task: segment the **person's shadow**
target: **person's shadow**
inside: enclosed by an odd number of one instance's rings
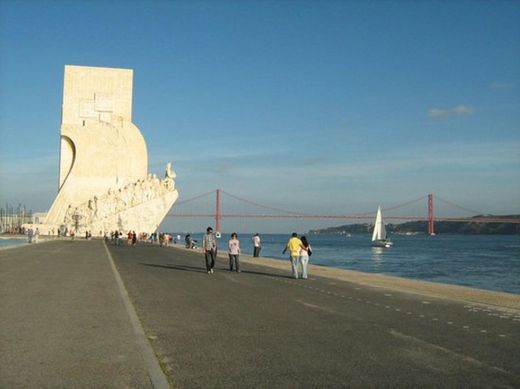
[[[194,272],[199,273],[207,273],[206,269],[199,267],[187,265],[165,265],[142,263],[138,263],[142,266],[152,267],[157,268],[162,268],[170,270],[174,270]],[[288,279],[292,279],[293,277],[286,275],[279,274],[273,273],[268,273],[259,271],[251,270],[242,270],[241,273],[261,276],[268,277],[272,277]],[[228,272],[228,270],[224,268],[216,268],[216,270],[221,271]]]
[[[162,268],[172,270],[188,271],[192,272],[203,273],[207,273],[206,269],[204,268],[186,265],[162,265],[156,264],[140,263],[140,265],[150,267],[158,268]]]
[[[265,277],[272,277],[288,279],[291,279],[294,278],[288,275],[284,275],[275,273],[269,273],[252,270],[242,270],[242,273],[257,275]]]

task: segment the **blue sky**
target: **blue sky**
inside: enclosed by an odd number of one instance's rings
[[[57,187],[60,118],[64,65],[120,67],[134,69],[133,120],[147,140],[150,171],[161,175],[166,162],[172,160],[182,200],[216,188],[274,207],[321,214],[344,214],[376,210],[379,204],[387,208],[431,192],[470,209],[497,214],[520,213],[520,3],[516,1],[196,1],[0,1],[0,203],[23,203],[33,210],[46,211],[52,203]],[[338,223],[318,222],[240,221],[226,221],[225,229],[274,231],[279,232]],[[210,222],[167,219],[165,229],[198,230],[197,225]],[[461,211],[438,205],[439,214],[460,215]],[[212,204],[199,205],[195,203],[182,209],[193,212]],[[408,213],[425,214],[426,203]]]

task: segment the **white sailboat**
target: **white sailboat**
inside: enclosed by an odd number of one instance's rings
[[[387,237],[386,229],[382,219],[382,215],[380,205],[378,209],[375,222],[374,227],[372,238],[372,246],[377,247],[383,247],[390,248],[393,244]]]

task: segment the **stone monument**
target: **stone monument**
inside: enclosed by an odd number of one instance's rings
[[[67,229],[82,233],[90,231],[95,235],[118,231],[154,232],[178,197],[174,180],[176,176],[169,162],[166,167],[163,179],[148,173],[146,143],[138,128],[132,122],[132,92],[133,70],[126,69],[74,66],[65,66],[61,132],[58,194],[48,213],[44,223],[47,229]]]

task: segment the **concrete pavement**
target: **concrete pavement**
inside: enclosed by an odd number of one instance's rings
[[[184,388],[201,387],[363,387],[520,387],[520,311],[458,301],[447,298],[435,298],[336,279],[315,276],[311,268],[311,279],[307,281],[290,279],[290,264],[277,261],[277,267],[264,266],[270,261],[262,258],[243,261],[241,274],[228,272],[226,259],[218,259],[215,275],[208,275],[204,268],[204,260],[201,254],[184,250],[142,246],[133,248],[109,247],[149,337],[163,367],[176,387]]]
[[[311,268],[311,277],[308,281],[290,279],[290,264],[264,259],[242,259],[242,273],[229,273],[225,259],[218,259],[215,275],[206,274],[202,254],[185,250],[146,245],[107,247],[99,240],[59,241],[0,251],[0,388],[38,387],[59,388],[141,388],[166,386],[162,370],[172,385],[179,388],[264,387],[520,387],[520,311],[513,308],[520,296],[508,296],[508,307],[407,292],[402,286],[396,289],[345,278],[341,270],[327,269],[327,277],[317,276],[318,268]],[[502,296],[493,294],[493,302]]]
[[[130,318],[111,266],[108,253],[101,241],[56,241],[0,251],[0,388],[152,388],[153,382],[138,334]]]

